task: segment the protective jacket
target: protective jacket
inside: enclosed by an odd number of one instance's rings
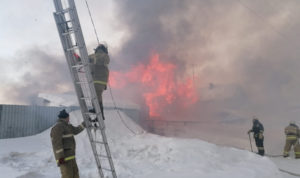
[[[89,55],[90,62],[90,66],[92,75],[94,82],[94,84],[101,84],[106,86],[108,81],[109,73],[108,65],[110,61],[108,54],[100,50],[95,53],[96,54]]]
[[[75,159],[75,155],[76,145],[74,137],[74,135],[76,135],[82,131],[84,130],[85,126],[84,122],[80,125],[77,127],[75,127],[70,124],[64,119],[58,119],[57,123],[56,124],[51,130],[50,136],[51,136],[52,143],[54,155],[57,162],[60,158],[64,158],[65,162],[70,160]]]
[[[260,135],[260,138],[264,131],[264,128],[262,124],[257,120],[255,120],[253,124],[252,129],[249,131],[254,133],[254,138],[258,138]]]
[[[292,123],[290,125],[286,127],[284,131],[285,131],[286,139],[286,144],[285,144],[283,156],[285,157],[289,156],[289,153],[292,147],[294,147],[294,151],[295,155],[296,158],[300,158],[300,148],[298,140],[299,136],[299,129],[297,125]]]
[[[299,134],[299,130],[298,126],[294,124],[291,124],[285,128],[286,139],[289,140],[296,140],[298,138]]]

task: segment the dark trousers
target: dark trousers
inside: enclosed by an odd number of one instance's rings
[[[264,138],[261,138],[261,139],[257,137],[255,137],[255,142],[258,150],[258,154],[263,156],[265,154],[264,145],[263,144]]]
[[[67,163],[60,165],[61,175],[62,173],[62,178],[79,178],[79,174],[77,164],[75,159],[67,161],[65,162]]]
[[[95,87],[96,93],[98,98],[99,104],[103,119],[105,120],[104,113],[102,98],[102,94],[106,87],[105,85],[100,84],[96,84],[94,85]]]

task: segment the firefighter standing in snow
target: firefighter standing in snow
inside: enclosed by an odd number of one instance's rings
[[[72,126],[69,122],[69,115],[65,110],[61,110],[58,116],[59,118],[55,126],[51,129],[51,133],[50,134],[52,142],[53,150],[55,157],[57,163],[60,168],[61,174],[62,174],[62,178],[79,178],[78,168],[77,165],[75,157],[75,151],[76,145],[75,141],[74,136],[84,130],[85,126],[84,121],[80,126],[76,127]]]
[[[253,132],[253,136],[255,140],[256,145],[258,150],[258,154],[263,156],[265,152],[263,143],[264,139],[263,132],[264,132],[264,128],[263,126],[255,116],[253,119],[253,125],[252,130],[251,128],[248,132],[249,135],[252,131]]]
[[[99,44],[95,50],[95,53],[91,55],[89,55],[91,71],[94,82],[94,84],[99,103],[99,104],[103,118],[104,119],[103,107],[102,96],[103,91],[106,90],[109,74],[108,63],[109,65],[110,59],[108,53],[107,47],[102,44]]]
[[[291,121],[289,125],[285,128],[286,142],[284,149],[283,157],[288,157],[292,146],[293,146],[295,155],[295,158],[300,158],[300,152],[298,139],[299,135],[299,128],[295,123],[294,121]]]

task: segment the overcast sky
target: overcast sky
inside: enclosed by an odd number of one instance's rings
[[[178,75],[185,76],[190,75],[193,70],[197,77],[197,84],[201,99],[201,103],[209,103],[210,107],[230,110],[242,115],[260,115],[266,117],[284,117],[288,120],[300,116],[300,69],[300,43],[300,0],[200,0],[154,0],[150,1],[132,0],[109,1],[99,0],[88,0],[100,39],[108,43],[112,60],[111,68],[126,70],[139,61],[146,61],[152,51],[157,51],[161,56],[161,60],[174,62],[179,65]],[[0,103],[16,103],[20,104],[29,103],[40,92],[68,92],[72,91],[69,74],[66,67],[56,27],[53,18],[54,5],[52,1],[30,0],[0,0],[0,53],[1,69],[0,78],[1,82],[0,95]],[[91,52],[96,43],[95,37],[84,1],[76,0],[77,6],[88,50]]]
[[[43,1],[37,0],[2,0],[0,3],[0,56],[0,79],[1,83],[0,92],[0,103],[13,104],[27,104],[32,102],[39,92],[67,92],[73,90],[71,85],[69,72],[66,65],[62,48],[53,16],[55,8],[52,0]],[[112,1],[96,0],[88,0],[99,35],[100,41],[104,41],[108,43],[112,51],[118,48],[123,31],[119,29],[115,19]],[[77,7],[85,37],[86,42],[89,52],[93,51],[97,42],[95,36],[86,6],[85,1],[76,1]]]

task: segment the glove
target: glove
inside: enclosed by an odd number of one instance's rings
[[[80,56],[76,53],[73,54],[74,56],[78,61],[79,63],[81,60]]]
[[[66,163],[64,159],[65,158],[60,158],[59,161],[59,165],[64,164]]]
[[[258,138],[261,139],[263,139],[263,134],[261,133],[260,132]]]

